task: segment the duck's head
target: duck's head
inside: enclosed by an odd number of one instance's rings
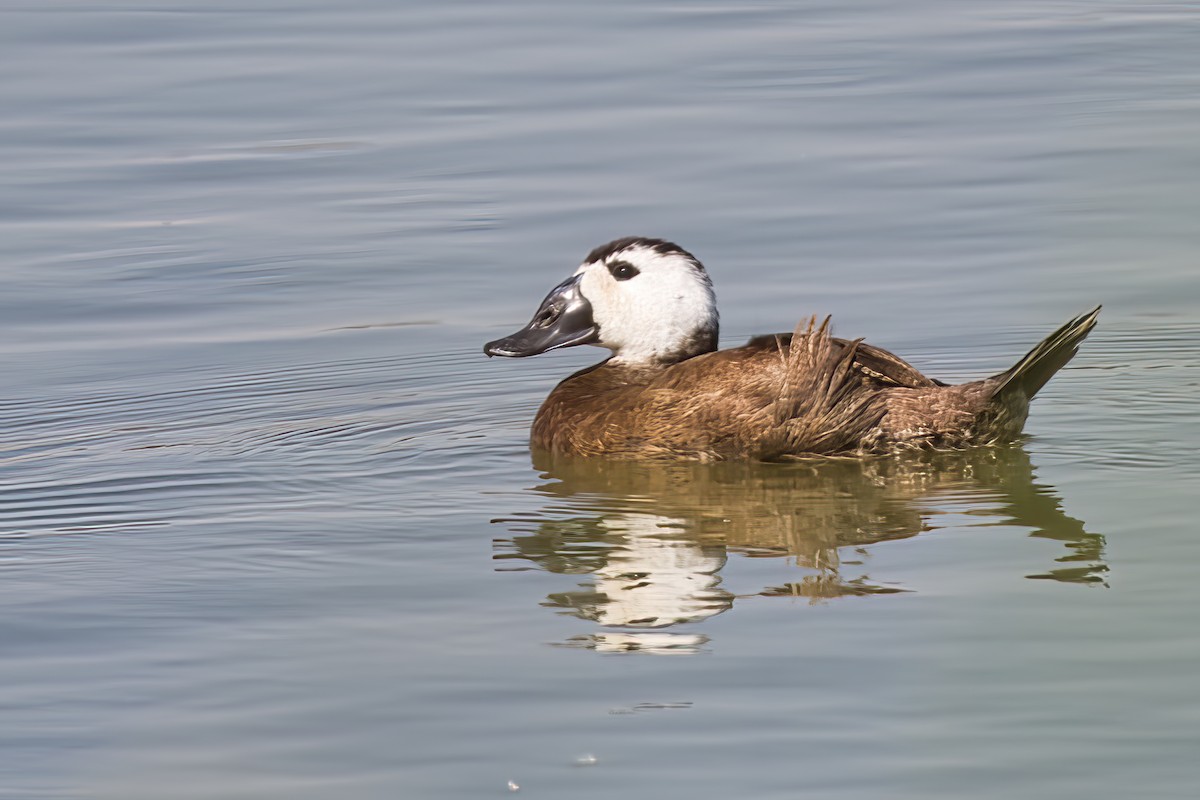
[[[718,317],[710,278],[697,258],[673,243],[644,237],[626,237],[594,249],[572,276],[555,287],[544,299],[530,323],[514,334],[486,344],[483,351],[489,356],[524,357],[574,345],[593,344],[613,351],[613,361],[637,365],[672,363],[717,349]]]

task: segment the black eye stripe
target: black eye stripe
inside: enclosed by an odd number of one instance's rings
[[[639,271],[637,268],[625,261],[618,260],[607,263],[607,267],[614,279],[621,281],[628,280],[638,275]]]

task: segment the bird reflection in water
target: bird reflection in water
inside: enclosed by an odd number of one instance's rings
[[[1036,483],[1029,456],[1020,445],[955,452],[917,452],[884,458],[831,460],[777,464],[739,463],[695,464],[552,460],[547,454],[534,454],[534,463],[545,481],[530,489],[543,498],[540,512],[499,520],[513,535],[497,541],[495,558],[504,570],[512,560],[524,560],[550,572],[591,576],[575,590],[550,595],[546,604],[603,626],[604,630],[569,640],[564,644],[609,652],[693,653],[708,643],[702,634],[668,632],[666,628],[711,617],[732,607],[736,596],[721,587],[721,571],[730,552],[751,556],[788,556],[806,571],[797,581],[763,589],[759,594],[809,598],[814,603],[836,598],[907,591],[902,587],[872,578],[862,570],[871,545],[959,524],[966,513],[975,525],[1013,525],[1029,528],[1029,536],[1061,542],[1065,549],[1053,567],[1026,577],[1104,586],[1103,536],[1085,531],[1083,523],[1065,514],[1052,488]]]

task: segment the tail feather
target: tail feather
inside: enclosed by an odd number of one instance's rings
[[[1101,305],[1096,308],[1069,321],[1037,345],[1014,366],[993,378],[998,381],[992,395],[993,400],[1002,400],[1008,395],[1018,391],[1027,402],[1044,386],[1047,381],[1075,356],[1081,343],[1095,326]]]

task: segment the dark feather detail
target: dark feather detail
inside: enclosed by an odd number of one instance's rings
[[[1020,392],[1027,400],[1032,399],[1045,383],[1077,354],[1079,346],[1095,326],[1101,306],[1096,308],[1069,321],[1037,345],[1015,365],[995,378],[998,382],[992,395],[998,399],[1011,392]]]
[[[595,263],[606,259],[618,253],[636,246],[651,250],[663,255],[674,254],[682,255],[695,262],[698,266],[700,262],[686,250],[674,243],[661,239],[637,236],[629,236],[617,239],[593,249],[584,260],[585,264]]]
[[[853,344],[857,344],[853,361],[854,366],[857,370],[880,386],[913,387],[945,386],[945,383],[927,377],[909,363],[890,352],[858,340],[854,343],[837,337],[830,337],[831,344],[839,350],[849,347]],[[765,342],[782,341],[785,345],[791,342],[793,334],[771,334],[752,338],[747,346],[758,346]]]
[[[868,448],[873,444],[872,433],[877,429],[887,409],[878,393],[865,379],[857,358],[861,341],[833,340],[829,335],[829,316],[818,327],[814,316],[805,327],[801,322],[786,345],[781,340],[778,345],[785,365],[779,396],[769,408],[770,423],[762,426],[763,433],[753,455],[762,460],[777,460],[784,457],[852,452]]]

